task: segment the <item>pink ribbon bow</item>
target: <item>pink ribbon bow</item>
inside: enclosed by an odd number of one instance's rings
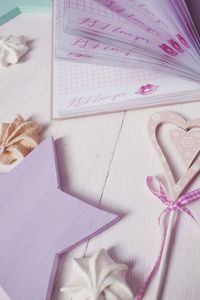
[[[164,186],[157,178],[152,176],[148,176],[147,179],[147,185],[151,192],[167,206],[163,211],[159,217],[158,220],[160,226],[161,224],[161,218],[165,216],[172,211],[179,211],[184,213],[188,215],[197,223],[198,223],[190,210],[186,207],[185,206],[190,203],[192,202],[200,199],[200,189],[195,190],[187,193],[181,196],[176,200],[174,201],[170,199]],[[138,294],[136,298],[136,300],[142,300],[144,296],[146,290],[151,280],[155,274],[159,266],[161,259],[164,245],[166,236],[166,229],[167,229],[165,225],[163,225],[162,230],[162,237],[161,244],[158,256],[154,265],[152,269],[147,278],[140,289]]]

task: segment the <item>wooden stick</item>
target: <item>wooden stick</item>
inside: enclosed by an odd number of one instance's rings
[[[168,222],[165,241],[164,245],[161,259],[157,275],[156,284],[155,282],[155,287],[153,295],[155,295],[156,296],[152,299],[159,300],[161,299],[162,289],[165,277],[167,270],[167,264],[169,252],[169,247],[171,242],[174,225],[176,217],[176,215],[177,215],[175,211],[172,211],[170,214]]]
[[[175,211],[171,211],[170,213],[168,222],[166,232],[165,240],[163,248],[162,255],[160,263],[157,274],[154,292],[155,293],[152,294],[156,296],[152,299],[159,300],[160,300],[162,296],[162,291],[163,285],[167,271],[167,264],[168,260],[171,241],[175,222],[177,214],[177,212]],[[175,191],[173,191],[172,187],[168,178],[167,179],[168,190],[172,200],[176,201],[181,194],[183,190],[182,188],[178,194],[177,195]]]
[[[152,298],[158,300],[160,300],[162,296],[162,291],[163,285],[167,271],[167,264],[168,260],[171,241],[174,228],[175,220],[176,220],[177,212],[175,211],[171,211],[169,217],[166,233],[165,240],[163,248],[162,255],[161,259],[156,278],[156,281],[153,295],[156,295]],[[174,199],[174,203],[178,198],[182,194],[184,187],[180,190],[178,194],[172,190],[172,186],[171,186],[169,181],[167,177],[168,187],[168,189],[172,200],[173,199]]]

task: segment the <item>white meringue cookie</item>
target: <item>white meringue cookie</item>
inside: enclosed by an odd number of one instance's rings
[[[19,60],[29,49],[29,48],[26,43],[28,42],[24,36],[16,36],[10,35],[8,36],[0,36],[0,66],[8,67],[10,64],[16,64]]]
[[[69,298],[65,299],[76,300],[133,300],[134,298],[132,293],[126,282],[126,273],[128,269],[126,265],[116,263],[112,260],[104,249],[102,249],[96,254],[88,258],[73,259],[73,272],[67,285],[60,290],[65,293]]]

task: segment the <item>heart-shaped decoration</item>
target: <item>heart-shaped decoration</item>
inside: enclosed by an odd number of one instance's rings
[[[186,166],[189,167],[195,159],[199,153],[200,147],[200,131],[194,130],[187,131],[187,132],[180,129],[176,129],[172,131],[171,131],[170,135],[171,139],[174,144],[176,149]]]
[[[198,173],[200,169],[200,157],[197,155],[200,150],[200,144],[195,144],[195,150],[193,150],[190,162],[187,167],[185,173],[175,182],[175,177],[168,161],[160,144],[158,140],[158,132],[160,127],[166,123],[175,125],[180,132],[183,133],[181,141],[184,141],[184,138],[187,138],[186,143],[187,144],[189,140],[187,139],[192,137],[192,142],[197,141],[191,134],[193,129],[200,129],[200,119],[195,119],[191,121],[187,121],[179,115],[173,112],[169,111],[163,111],[153,115],[150,119],[148,123],[148,127],[149,135],[154,146],[157,152],[166,175],[171,192],[172,196],[175,201],[179,197],[188,185]]]

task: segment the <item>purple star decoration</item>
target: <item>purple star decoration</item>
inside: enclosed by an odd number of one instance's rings
[[[51,296],[59,255],[70,249],[89,237],[93,236],[119,220],[118,216],[104,211],[87,204],[61,191],[57,167],[54,142],[52,138],[47,138],[17,166],[8,174],[0,174],[0,285],[12,300],[49,300]]]

